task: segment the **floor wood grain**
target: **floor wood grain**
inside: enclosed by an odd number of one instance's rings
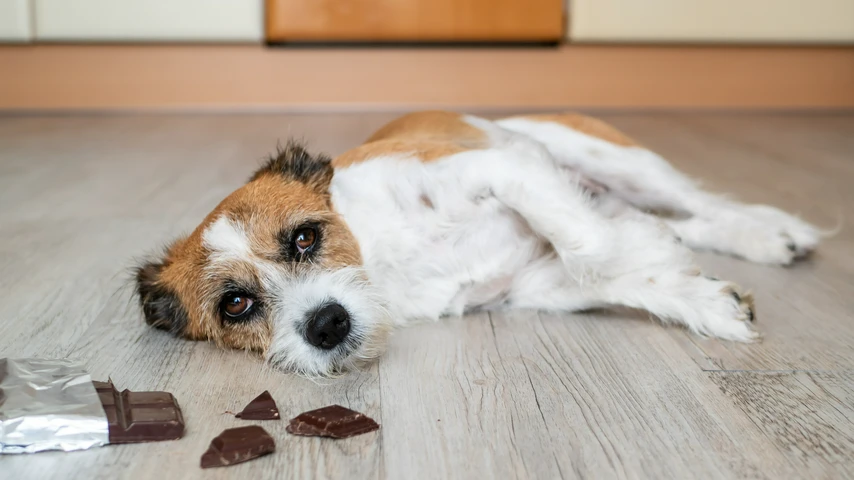
[[[253,355],[177,340],[145,327],[129,293],[129,267],[172,237],[190,229],[227,194],[242,183],[266,155],[289,136],[303,138],[315,148],[335,155],[358,143],[393,114],[0,117],[0,290],[0,356],[70,357],[83,361],[96,379],[112,378],[121,388],[171,390],[179,399],[187,420],[187,434],[181,441],[108,447],[82,452],[0,457],[0,478],[30,479],[81,477],[142,479],[245,478],[854,478],[854,188],[854,114],[783,115],[662,113],[601,115],[709,186],[751,202],[768,202],[798,213],[829,230],[842,225],[809,262],[781,270],[708,254],[699,255],[706,270],[748,286],[755,293],[763,343],[750,346],[699,338],[631,314],[556,315],[526,311],[482,313],[402,330],[393,336],[388,353],[366,371],[319,383],[274,371]],[[278,442],[276,454],[227,469],[202,471],[197,463],[212,438],[223,429],[243,424],[227,414],[269,388],[285,417],[335,402],[365,412],[382,423],[381,431],[342,441],[294,437],[285,433],[285,421],[263,423]]]

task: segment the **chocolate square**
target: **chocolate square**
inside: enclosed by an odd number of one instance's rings
[[[286,429],[290,434],[308,436],[321,436],[335,438],[346,438],[377,430],[379,426],[374,420],[360,413],[338,405],[334,405],[303,413],[292,420]]]
[[[275,443],[272,437],[260,426],[247,426],[238,428],[227,429],[212,440],[209,449],[201,456],[201,468],[227,466],[251,460],[275,451]]]
[[[176,398],[169,392],[132,392],[128,390],[119,393],[111,382],[103,382],[93,381],[94,385],[107,417],[109,425],[109,442],[115,444],[171,440],[182,438],[184,431],[184,419]]]

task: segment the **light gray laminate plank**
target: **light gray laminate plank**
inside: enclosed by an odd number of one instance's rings
[[[798,464],[800,475],[806,478],[849,478],[854,475],[854,466],[851,461],[854,455],[854,376],[851,372],[823,373],[709,372],[710,377],[731,400],[739,408],[777,445],[791,463]]]
[[[380,361],[384,445],[394,445],[393,450],[385,449],[385,460],[388,478],[560,478],[570,473],[561,471],[561,460],[543,433],[548,428],[538,406],[538,401],[521,362],[507,358],[495,339],[489,315],[482,313],[462,318],[451,318],[438,323],[419,325],[396,333],[388,352]]]
[[[706,378],[674,343],[665,328],[648,320],[617,315],[605,316],[515,312],[492,314],[497,344],[506,351],[505,357],[524,363],[528,380],[534,389],[547,427],[545,432],[558,456],[563,472],[572,472],[571,478],[781,478],[794,470],[760,433],[745,422],[720,394],[708,388]]]
[[[187,437],[177,442],[107,447],[93,451],[0,458],[0,471],[14,478],[67,478],[68,471],[95,478],[181,478],[245,476],[279,478],[562,478],[594,477],[837,478],[851,474],[852,366],[854,337],[854,237],[848,228],[825,242],[812,262],[781,270],[708,254],[699,255],[705,269],[753,289],[765,342],[748,346],[701,338],[625,315],[559,315],[522,312],[481,314],[403,329],[392,338],[388,353],[369,369],[321,385],[270,369],[257,356],[175,339],[145,327],[127,288],[125,274],[136,259],[195,226],[207,212],[248,177],[279,140],[302,136],[313,150],[337,154],[356,144],[395,114],[321,115],[181,115],[0,117],[0,270],[0,355],[68,356],[84,361],[96,378],[112,377],[121,388],[171,390],[179,398],[188,422]],[[854,119],[851,115],[646,114],[601,115],[715,190],[794,211],[823,226],[832,226],[842,214],[846,226],[854,222],[851,160]],[[202,472],[197,463],[211,438],[224,428],[245,424],[222,413],[237,409],[266,388],[275,396],[285,421],[262,423],[279,442],[275,455],[228,469]],[[287,417],[335,402],[364,412],[382,423],[380,432],[342,441],[290,437],[284,430]]]

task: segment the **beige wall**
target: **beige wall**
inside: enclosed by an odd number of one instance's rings
[[[0,41],[13,42],[24,42],[30,40],[31,36],[30,9],[29,0],[0,0]]]
[[[37,39],[54,41],[95,40],[128,41],[138,40],[169,41],[260,42],[263,38],[263,0],[31,0],[35,2],[34,10]]]
[[[569,0],[568,37],[576,41],[632,41],[655,42],[688,41],[697,42],[807,42],[854,43],[854,0]]]

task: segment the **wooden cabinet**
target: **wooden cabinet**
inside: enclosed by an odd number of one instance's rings
[[[28,42],[31,38],[30,0],[0,0],[0,42]]]
[[[741,43],[854,43],[854,0],[571,0],[568,34],[572,41],[617,42],[718,42]]]
[[[257,42],[263,40],[263,0],[32,0],[35,4],[34,10],[37,39],[52,41],[132,41]]]
[[[268,41],[390,41],[557,41],[563,37],[563,0],[267,0],[266,35]]]

